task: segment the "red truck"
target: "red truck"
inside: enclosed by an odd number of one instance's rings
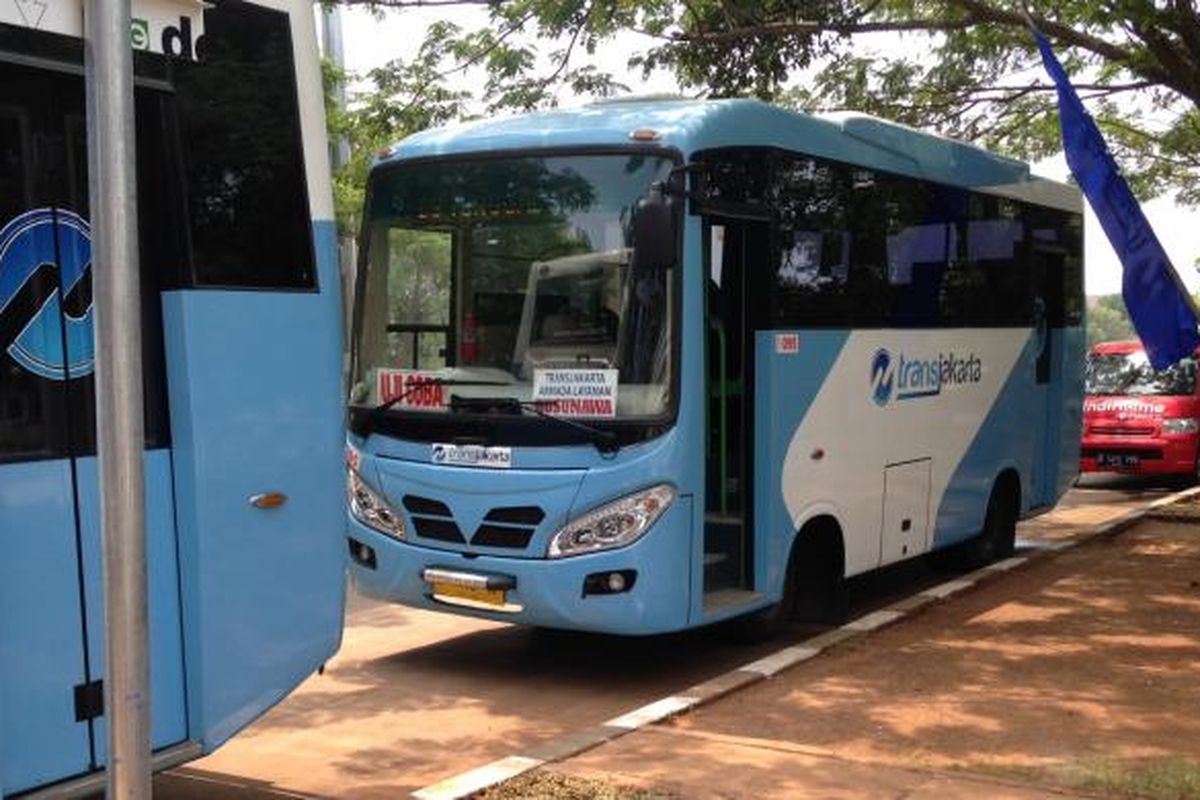
[[[1198,445],[1200,438],[1200,398],[1197,394],[1196,353],[1159,372],[1152,368],[1141,344],[1136,341],[1098,343],[1089,353],[1085,373],[1085,392],[1080,472],[1115,472],[1200,479],[1198,467]]]

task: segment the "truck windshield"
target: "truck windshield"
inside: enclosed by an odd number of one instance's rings
[[[556,416],[602,419],[660,418],[671,411],[674,268],[632,269],[631,217],[639,199],[646,196],[655,182],[667,180],[674,162],[659,154],[613,154],[442,160],[402,164],[377,171],[371,181],[353,332],[351,406],[379,406],[407,392],[387,414],[454,413],[451,408],[487,408],[487,404],[451,404],[451,395],[468,398],[515,398]]]
[[[1088,395],[1167,396],[1193,395],[1196,388],[1196,362],[1191,358],[1184,359],[1162,371],[1155,371],[1143,351],[1131,353],[1092,354],[1088,360],[1085,373],[1085,390]]]

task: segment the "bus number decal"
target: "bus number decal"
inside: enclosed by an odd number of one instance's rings
[[[800,337],[798,333],[779,333],[775,335],[775,349],[777,354],[782,355],[794,355],[799,353],[800,347]]]

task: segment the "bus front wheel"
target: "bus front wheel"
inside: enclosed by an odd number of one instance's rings
[[[830,518],[822,518],[809,523],[803,528],[793,549],[798,551],[794,573],[791,577],[795,585],[794,617],[805,622],[835,625],[845,622],[849,614],[849,607],[845,574],[844,543],[840,527]]]

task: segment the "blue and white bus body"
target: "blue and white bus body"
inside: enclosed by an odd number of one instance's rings
[[[205,9],[194,2],[133,2],[137,129],[147,420],[146,519],[150,631],[152,743],[158,768],[209,753],[280,700],[335,652],[340,642],[344,594],[340,458],[342,446],[340,290],[320,72],[311,4],[274,0]],[[107,756],[106,723],[100,703],[104,674],[104,613],[95,432],[90,293],[73,297],[91,270],[83,106],[82,3],[11,4],[0,13],[0,180],[0,333],[0,526],[0,797],[74,794],[101,789]],[[231,202],[225,230],[197,227],[195,196],[184,196],[177,170],[187,172],[194,190],[207,158],[228,148],[219,98],[187,95],[204,69],[231,68],[234,56],[195,61],[206,36],[210,54],[223,47],[220,31],[244,25],[271,41],[291,140],[278,143],[290,200],[288,242],[277,242],[278,252],[300,253],[295,265],[282,256],[265,265],[244,249],[246,196]],[[205,150],[176,105],[185,97],[212,112],[206,132],[216,140]],[[250,499],[270,494],[279,507],[257,507]],[[285,229],[281,226],[249,232],[262,238]],[[243,66],[269,68],[248,55]]]
[[[972,539],[980,533],[991,493],[1000,480],[1018,481],[1020,517],[1052,508],[1073,480],[1077,468],[1083,347],[1079,193],[1069,187],[1031,176],[1027,166],[974,148],[866,117],[813,118],[752,101],[710,101],[608,102],[571,110],[476,122],[425,132],[402,141],[377,162],[376,172],[408,163],[453,164],[454,159],[569,151],[622,151],[638,140],[670,152],[685,170],[708,154],[731,148],[812,156],[844,165],[1054,210],[1070,219],[1070,242],[1048,242],[1071,253],[1074,274],[1062,290],[1072,311],[1068,320],[982,327],[763,324],[753,330],[752,432],[745,432],[754,486],[743,513],[752,523],[743,583],[736,592],[706,591],[706,509],[713,507],[705,456],[711,389],[706,382],[706,295],[712,272],[713,224],[696,211],[695,182],[682,210],[676,409],[660,433],[611,453],[583,442],[569,446],[512,446],[507,470],[435,464],[438,440],[356,429],[353,402],[347,458],[367,490],[396,516],[401,532],[384,532],[349,514],[352,580],[363,593],[417,607],[531,625],[642,635],[700,626],[771,607],[784,597],[784,577],[796,537],[812,522],[835,524],[844,542],[844,577]],[[546,557],[551,538],[562,526],[613,500],[661,484],[670,486],[676,498],[643,536],[623,547],[561,558]],[[478,546],[471,537],[493,510],[532,505],[545,512],[522,549]],[[438,569],[461,582],[505,587],[503,608],[434,595]],[[421,517],[404,504],[411,494],[443,504],[439,519],[453,521],[464,540],[453,544],[420,536]],[[615,573],[633,577],[620,592],[592,593],[584,589],[586,579]],[[976,225],[980,250],[987,237],[1005,239],[1003,222]]]

